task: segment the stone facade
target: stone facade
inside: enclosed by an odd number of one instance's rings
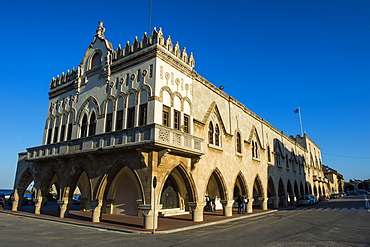
[[[327,179],[327,192],[329,195],[332,194],[344,193],[344,180],[343,175],[339,173],[334,169],[327,166],[323,165],[323,169],[324,175]]]
[[[20,153],[16,176],[13,210],[20,210],[21,198],[28,184],[33,180],[36,191],[35,213],[40,214],[47,199],[49,189],[53,184],[58,189],[60,217],[67,217],[73,193],[77,187],[81,193],[81,210],[92,211],[94,222],[99,222],[102,213],[135,215],[143,216],[143,228],[152,228],[154,208],[161,214],[192,212],[193,221],[202,221],[206,195],[212,199],[216,209],[222,209],[225,216],[231,215],[237,195],[244,195],[248,198],[247,213],[257,207],[265,210],[294,204],[297,197],[306,194],[325,195],[327,188],[323,173],[320,148],[307,136],[287,136],[194,71],[195,61],[192,53],[188,54],[185,48],[180,49],[178,42],[174,45],[170,37],[165,39],[161,30],[154,29],[150,36],[144,35],[141,41],[136,37],[132,45],[128,41],[123,49],[120,45],[115,51],[105,37],[103,23],[99,23],[94,39],[88,48],[79,66],[53,79],[50,84],[49,105],[42,146],[29,148],[26,153]],[[154,177],[157,181],[155,190],[153,184]]]

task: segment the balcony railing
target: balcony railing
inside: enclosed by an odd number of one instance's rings
[[[154,145],[169,148],[179,152],[199,155],[203,154],[203,139],[186,133],[156,124],[152,124],[135,128],[119,131],[102,134],[89,137],[40,146],[27,149],[27,154],[28,160],[33,160],[46,158],[50,158],[63,155],[71,155],[77,153],[91,152],[99,149],[103,150],[124,147],[143,145]]]

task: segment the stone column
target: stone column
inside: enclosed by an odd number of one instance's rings
[[[253,206],[254,198],[248,198],[248,202],[246,206],[246,212],[249,213],[253,213]]]
[[[283,207],[287,207],[288,205],[288,199],[287,201],[288,197],[284,195],[285,196],[281,196],[280,198],[282,201],[282,205]]]
[[[15,188],[14,193],[11,199],[12,201],[12,211],[18,211],[20,207],[20,203],[23,201],[19,200],[19,196],[17,188],[16,190]]]
[[[268,198],[261,198],[261,209],[263,210],[267,210],[268,209],[268,205],[267,201],[268,203]]]
[[[275,208],[279,208],[279,197],[277,196],[275,197],[273,197],[273,207]]]
[[[189,202],[188,204],[192,213],[192,220],[195,222],[199,222],[203,221],[203,216],[204,206],[207,204],[204,202]]]
[[[143,202],[143,200],[141,199],[137,199],[136,202],[138,209],[138,217],[143,217],[143,212],[140,208],[140,206]]]
[[[34,198],[33,200],[35,204],[35,214],[41,214],[46,201],[47,201],[47,197],[37,197],[39,198]]]
[[[158,226],[158,213],[160,209],[161,209],[163,205],[156,205],[155,212],[154,211],[154,207],[151,206],[153,205],[146,205],[143,204],[139,205],[139,210],[141,210],[143,214],[143,225],[144,229],[153,229],[153,225],[155,230]]]
[[[69,213],[69,209],[72,202],[73,201],[68,198],[64,198],[64,200],[58,200],[57,202],[59,207],[60,213],[60,218],[63,218],[68,217]]]
[[[102,202],[100,201],[92,201],[94,202],[90,202],[92,210],[92,222],[100,222],[101,220],[102,212],[101,210],[102,206]]]
[[[232,216],[232,208],[234,201],[235,200],[222,200],[220,201],[223,206],[223,215],[226,216]]]

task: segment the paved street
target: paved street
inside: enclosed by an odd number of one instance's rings
[[[365,196],[353,196],[320,203],[309,207],[288,208],[272,214],[264,215],[196,229],[169,234],[150,235],[146,234],[130,234],[112,231],[101,230],[81,226],[77,226],[0,213],[0,236],[1,246],[128,246],[253,246],[370,246],[370,213],[366,206]]]

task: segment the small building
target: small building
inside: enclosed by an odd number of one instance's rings
[[[195,62],[194,56],[169,37],[165,38],[161,28],[151,33],[115,49],[105,36],[105,30],[101,21],[93,39],[78,66],[52,79],[50,84],[48,112],[46,118],[42,146],[28,148],[26,152],[20,153],[16,175],[13,211],[20,210],[22,196],[28,184],[32,181],[37,192],[35,200],[35,214],[41,214],[51,186],[57,188],[60,217],[67,217],[76,187],[81,192],[80,209],[92,212],[94,222],[99,222],[102,213],[135,215],[142,216],[144,228],[153,228],[153,213],[161,215],[190,212],[193,221],[203,221],[206,195],[210,197],[217,209],[223,210],[224,216],[230,216],[237,197],[242,194],[248,198],[247,212],[253,212],[254,208],[268,209],[294,205],[298,196],[308,194],[320,195],[326,193],[327,187],[322,168],[321,149],[307,136],[288,136],[251,111],[238,101],[204,78],[194,70]],[[246,83],[239,88],[245,90]]]
[[[327,187],[328,194],[333,194],[344,193],[344,180],[343,175],[337,172],[338,171],[334,169],[327,166],[323,165],[323,170],[325,178],[328,180]]]

